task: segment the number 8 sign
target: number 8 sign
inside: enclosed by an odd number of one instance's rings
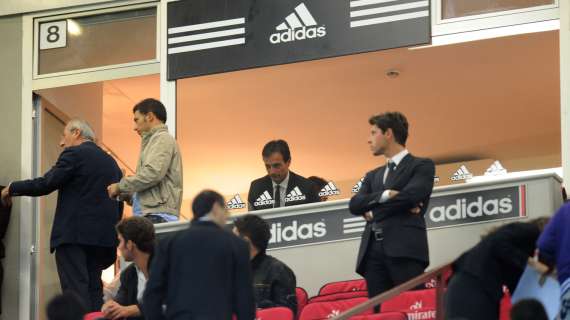
[[[66,19],[61,21],[57,21],[42,23],[40,24],[39,37],[39,50],[58,48],[65,47],[67,38],[67,23]]]

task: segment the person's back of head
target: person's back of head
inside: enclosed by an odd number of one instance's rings
[[[193,221],[201,220],[206,217],[209,217],[209,219],[221,226],[225,224],[227,216],[227,211],[225,208],[225,202],[223,196],[217,192],[212,190],[203,190],[195,197],[192,203]]]
[[[523,299],[514,304],[511,309],[510,314],[510,320],[548,320],[548,316],[542,303],[535,299]]]
[[[85,306],[83,302],[78,295],[70,291],[68,291],[56,296],[51,299],[48,304],[46,308],[46,314],[48,320],[82,320],[84,316],[87,312],[87,308]]]
[[[238,232],[240,237],[247,238],[251,244],[255,247],[259,253],[265,253],[266,250],[271,237],[271,234],[269,224],[262,218],[256,215],[250,214],[238,217],[234,222],[234,225]]]

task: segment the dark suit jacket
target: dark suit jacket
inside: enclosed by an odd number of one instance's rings
[[[357,194],[351,198],[349,207],[352,214],[362,216],[368,211],[372,211],[374,216],[374,222],[382,227],[384,236],[383,245],[386,255],[392,257],[399,257],[412,258],[424,262],[426,267],[429,263],[429,258],[426,227],[424,217],[433,188],[435,170],[435,166],[432,160],[423,158],[418,158],[408,153],[402,160],[393,173],[389,175],[384,186],[383,179],[386,166],[382,166],[367,173],[362,184],[361,188]],[[364,231],[358,255],[356,271],[363,276],[363,259],[368,248],[369,242],[372,235],[370,222],[368,222]],[[400,191],[397,196],[383,203],[378,202],[383,192],[388,189]],[[417,207],[419,203],[423,203],[421,213],[417,215],[410,213],[411,208]]]
[[[143,300],[143,313],[146,319],[158,320],[162,319],[177,320],[187,319],[202,320],[230,320],[235,313],[237,320],[253,320],[255,316],[255,307],[248,247],[246,243],[228,231],[221,228],[212,222],[202,221],[194,221],[189,229],[181,231],[171,237],[161,240],[151,266],[150,277],[145,290]],[[165,315],[162,306],[166,305]]]
[[[115,226],[122,216],[122,203],[116,201],[109,198],[107,192],[107,186],[120,180],[123,175],[114,159],[93,142],[85,142],[80,145],[66,148],[60,155],[55,165],[42,177],[30,180],[12,182],[10,186],[10,194],[14,196],[42,196],[58,190],[57,205],[51,235],[50,247],[52,252],[59,246],[63,244],[75,244],[108,247],[114,247],[118,244]]]
[[[536,243],[541,231],[537,226],[532,224],[531,223],[511,223],[501,227],[484,238],[475,246],[460,256],[452,265],[455,273],[466,273],[479,280],[482,286],[493,299],[498,302],[503,297],[503,285],[507,286],[512,294],[514,291],[523,272],[526,267],[528,258],[533,255],[536,247]]]
[[[3,243],[3,240],[7,231],[9,224],[11,213],[11,207],[4,206],[0,201],[0,259],[4,258],[5,256],[5,247]],[[4,189],[5,186],[0,186],[0,190]],[[0,278],[0,282],[1,284],[1,280]]]
[[[286,206],[290,206],[315,202],[319,202],[320,198],[311,181],[290,171],[289,179],[286,192],[286,196],[296,187],[298,187],[305,198],[284,203]],[[251,182],[248,197],[249,211],[264,209],[273,208],[273,204],[256,204],[258,198],[266,191],[273,197],[273,186],[270,176],[267,175]]]

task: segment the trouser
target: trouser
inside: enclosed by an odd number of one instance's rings
[[[373,237],[370,242],[364,258],[364,277],[366,281],[368,289],[368,296],[373,297],[423,274],[425,267],[425,263],[416,259],[400,257],[391,257],[386,255],[383,246],[383,240],[375,240]],[[374,311],[379,312],[381,306],[377,306]]]
[[[63,292],[68,291],[73,291],[81,297],[89,311],[100,311],[103,301],[103,287],[101,279],[102,271],[114,263],[116,256],[116,247],[105,247],[71,244],[65,244],[57,247],[55,251],[56,264],[61,286]]]
[[[451,320],[499,320],[500,300],[495,299],[486,291],[482,285],[482,281],[468,274],[457,272],[450,279],[447,290],[445,294],[445,313],[446,319]]]

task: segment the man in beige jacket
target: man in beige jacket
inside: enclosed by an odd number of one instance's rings
[[[182,163],[178,145],[175,139],[169,134],[166,124],[166,110],[163,104],[158,100],[149,98],[140,102],[133,108],[134,120],[134,129],[142,138],[141,149],[135,176],[125,177],[119,182],[108,186],[108,193],[111,198],[130,198],[134,215],[141,215],[146,217],[154,223],[168,222],[178,220],[182,197]]]

